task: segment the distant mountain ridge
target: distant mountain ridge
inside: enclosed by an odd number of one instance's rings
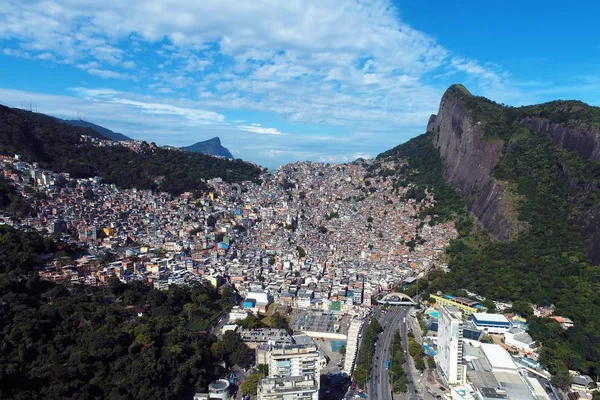
[[[105,137],[114,141],[127,141],[132,139],[127,136],[96,124],[86,121],[77,119],[75,120],[61,120],[61,121],[70,125],[79,127],[90,128]]]
[[[86,178],[100,175],[106,183],[113,183],[122,188],[148,189],[170,193],[175,196],[185,192],[204,191],[209,189],[205,182],[210,179],[219,177],[229,182],[257,181],[262,168],[243,161],[212,157],[204,154],[182,151],[174,151],[143,142],[134,150],[125,146],[97,146],[90,140],[83,140],[82,135],[100,138],[105,138],[92,128],[75,126],[50,116],[0,105],[0,154],[9,155],[20,154],[25,162],[37,162],[41,168],[57,172],[69,172],[72,178]]]
[[[221,145],[220,137],[215,137],[205,141],[198,142],[189,146],[182,147],[181,149],[192,152],[224,157],[230,159],[234,158],[230,151],[226,148]]]

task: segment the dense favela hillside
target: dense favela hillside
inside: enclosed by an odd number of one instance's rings
[[[452,242],[447,251],[450,273],[435,272],[421,285],[431,292],[446,290],[457,292],[467,289],[489,299],[513,302],[513,308],[529,318],[531,335],[544,344],[539,359],[556,376],[568,376],[567,369],[583,371],[595,377],[600,371],[600,224],[600,130],[600,109],[577,101],[558,101],[532,106],[513,108],[473,95],[462,86],[454,84],[443,96],[438,114],[431,117],[426,133],[378,156],[378,161],[403,160],[407,163],[394,172],[397,186],[413,183],[412,195],[418,198],[433,190],[437,205],[427,211],[440,219],[456,219],[461,238]],[[552,319],[534,317],[531,306],[556,306],[554,313],[574,320],[574,327],[564,330]]]
[[[90,128],[75,127],[48,116],[11,108],[0,106],[0,153],[11,155],[17,153],[21,154],[26,162],[37,162],[43,168],[56,172],[68,172],[75,178],[100,176],[107,182],[116,184],[121,187],[136,187],[140,189],[155,189],[176,195],[188,191],[203,190],[207,188],[205,180],[220,176],[227,181],[256,180],[261,168],[239,160],[228,160],[201,154],[161,148],[145,142],[133,141],[117,142],[106,139]]]

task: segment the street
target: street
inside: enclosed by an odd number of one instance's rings
[[[380,336],[375,348],[374,361],[372,366],[371,379],[367,386],[368,395],[373,399],[386,400],[392,400],[391,387],[388,372],[385,367],[386,361],[391,359],[390,349],[392,344],[393,336],[395,331],[400,327],[403,348],[408,349],[408,330],[407,326],[404,322],[410,308],[405,306],[391,306],[379,319],[380,323],[384,329]],[[406,354],[408,363],[405,366],[405,370],[409,369],[412,371],[407,371],[408,381],[406,399],[420,399],[415,393],[414,378],[418,379],[418,374],[414,369],[410,356]]]

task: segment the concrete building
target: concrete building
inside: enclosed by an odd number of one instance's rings
[[[459,308],[461,312],[467,316],[479,311],[482,309],[482,306],[476,301],[461,297],[457,297],[447,294],[443,295],[430,295],[430,298],[436,302],[439,305],[453,306]]]
[[[224,379],[220,379],[209,384],[209,399],[228,400],[230,396],[230,384],[228,380]]]
[[[504,339],[506,344],[515,348],[519,350],[527,352],[531,352],[535,349],[537,345],[535,341],[526,331],[518,327],[514,327],[504,333]]]
[[[484,400],[548,400],[547,395],[541,394],[539,382],[535,376],[530,376],[522,371],[508,352],[499,345],[483,343],[476,341],[466,340],[464,346],[464,351],[467,368],[467,375],[470,383],[477,395],[477,399]]]
[[[472,321],[476,328],[486,333],[495,334],[502,334],[509,330],[512,326],[510,322],[505,316],[501,314],[481,313],[472,313]]]
[[[266,357],[269,368],[269,377],[305,376],[309,375],[320,376],[320,372],[323,365],[323,357],[316,345],[304,344],[296,344],[292,345],[274,345],[270,347]]]
[[[362,325],[361,320],[357,319],[353,319],[350,324],[347,336],[347,346],[345,356],[344,367],[343,371],[350,376],[353,370],[358,348],[359,333]]]
[[[209,384],[209,393],[195,393],[193,399],[194,400],[228,400],[230,397],[230,384],[228,380],[224,379],[220,379]]]
[[[236,321],[245,319],[249,314],[250,313],[246,310],[241,309],[239,306],[234,306],[229,314],[229,322],[232,322],[231,323]]]
[[[289,400],[293,399],[318,400],[320,372],[326,361],[316,344],[305,343],[290,345],[272,345],[263,356],[269,368],[269,377],[260,381],[258,391],[258,399],[263,400],[268,399]]]
[[[240,333],[241,338],[248,347],[252,349],[255,349],[262,344],[270,344],[274,345],[283,344],[287,344],[291,345],[293,343],[293,339],[285,329],[267,328],[256,328],[258,329],[246,330],[241,330]]]
[[[319,384],[319,377],[301,376],[296,377],[276,378],[265,378],[259,383],[258,392],[258,400],[318,400]]]
[[[443,378],[449,385],[464,384],[466,379],[466,370],[463,357],[463,323],[461,311],[457,307],[444,305],[439,308],[438,346],[437,359],[437,364]]]

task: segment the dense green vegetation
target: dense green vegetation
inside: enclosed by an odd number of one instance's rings
[[[389,372],[391,389],[393,393],[405,393],[407,390],[407,377],[403,366],[406,360],[405,358],[401,340],[400,330],[396,330],[394,333],[392,344],[390,352],[391,356]]]
[[[252,362],[253,354],[235,333],[226,334],[221,340],[198,330],[205,329],[230,306],[226,297],[222,297],[209,285],[173,286],[167,291],[155,290],[141,283],[126,285],[112,278],[104,289],[79,285],[67,286],[40,280],[34,269],[45,255],[59,247],[33,233],[22,233],[7,227],[0,227],[0,365],[0,398],[23,399],[172,399],[191,398],[196,391],[205,391],[209,382],[225,374],[221,361],[246,367]],[[137,316],[143,310],[144,316]]]
[[[358,362],[354,374],[354,380],[360,388],[365,388],[368,380],[370,377],[372,368],[373,356],[376,341],[378,340],[378,334],[384,331],[377,318],[373,318],[365,330],[362,339],[362,346]]]
[[[415,367],[421,371],[425,370],[424,350],[421,344],[418,343],[412,334],[409,337],[409,346],[408,351],[412,358],[415,364]]]
[[[504,142],[504,154],[493,173],[495,179],[505,183],[518,205],[518,219],[527,228],[512,242],[494,242],[478,228],[453,190],[443,183],[442,163],[432,143],[432,131],[378,156],[407,160],[408,164],[396,172],[400,186],[414,182],[420,189],[432,187],[438,202],[433,209],[445,217],[456,218],[460,236],[447,248],[447,258],[451,271],[447,274],[437,271],[418,285],[425,294],[439,290],[457,293],[462,289],[468,289],[494,300],[512,301],[515,306],[527,313],[529,303],[557,306],[555,314],[571,318],[576,323],[574,328],[564,330],[555,323],[544,319],[530,318],[531,335],[544,344],[540,360],[559,379],[566,377],[567,369],[578,370],[596,376],[600,370],[600,267],[592,266],[587,257],[589,239],[580,235],[576,222],[579,217],[600,203],[600,163],[581,159],[575,152],[557,148],[547,137],[533,133],[519,121],[530,115],[541,116],[556,122],[572,121],[592,125],[598,121],[599,110],[576,102],[555,102],[537,106],[514,108],[504,106],[480,97],[474,97],[460,87],[453,87],[454,92],[468,108],[475,121],[481,121],[486,138],[501,138]]]
[[[260,168],[240,160],[228,160],[196,153],[168,150],[148,144],[139,153],[120,146],[98,147],[89,142],[82,142],[79,135],[100,136],[90,128],[80,128],[63,123],[54,118],[39,114],[0,106],[0,153],[11,155],[20,152],[26,161],[39,163],[41,167],[56,172],[67,172],[76,178],[100,176],[107,182],[126,188],[152,189],[164,191],[176,195],[186,191],[206,190],[207,186],[203,180],[220,177],[227,181],[257,180]]]
[[[10,215],[19,218],[28,217],[33,211],[33,210],[28,202],[16,192],[14,187],[2,176],[0,176],[0,209],[4,210]]]
[[[257,395],[258,387],[260,380],[267,376],[268,376],[268,366],[264,364],[260,364],[255,367],[253,371],[248,377],[240,386],[240,393],[245,394]]]

